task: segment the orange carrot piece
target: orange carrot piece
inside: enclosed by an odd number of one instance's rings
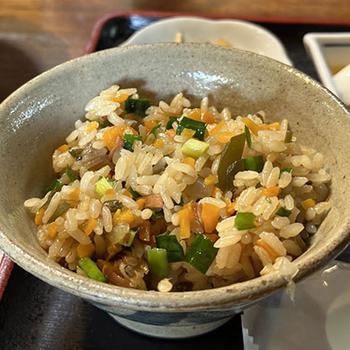
[[[57,152],[58,151],[61,153],[63,153],[69,150],[69,146],[66,144],[64,144],[60,146],[57,148]]]
[[[95,245],[91,243],[86,245],[80,244],[77,247],[77,254],[79,258],[88,257],[92,256],[94,254],[95,250]]]
[[[50,223],[47,227],[47,231],[48,235],[51,239],[54,239],[56,237],[57,231],[57,224],[54,222]]]
[[[278,195],[280,192],[280,187],[276,186],[268,188],[267,188],[262,191],[262,195],[268,197],[278,196]]]
[[[41,225],[42,223],[42,219],[44,215],[45,211],[45,209],[44,208],[40,208],[36,213],[34,221],[37,226]]]
[[[204,227],[204,231],[207,233],[212,233],[215,229],[218,222],[218,220],[220,216],[220,208],[214,205],[208,203],[204,203],[202,204],[201,215],[201,219]]]
[[[115,126],[107,129],[104,133],[102,137],[102,139],[104,143],[110,151],[115,147],[118,139],[118,137],[122,137],[125,129],[124,127]]]
[[[90,235],[95,228],[97,224],[97,220],[93,218],[90,218],[83,229],[86,235]]]
[[[186,164],[191,166],[193,169],[195,166],[195,159],[191,157],[187,157],[185,158],[184,158],[182,162]]]
[[[210,124],[215,123],[215,118],[213,114],[209,111],[208,111],[204,113],[202,117],[202,120],[206,123]]]

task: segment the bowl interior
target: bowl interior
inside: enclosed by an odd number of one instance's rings
[[[37,242],[32,218],[23,207],[24,200],[34,196],[40,196],[52,178],[51,157],[53,149],[63,143],[66,136],[74,126],[74,121],[83,116],[86,103],[104,89],[115,83],[125,87],[138,87],[142,95],[146,95],[155,100],[166,99],[182,90],[195,104],[202,97],[208,95],[211,103],[221,108],[228,105],[234,115],[250,113],[263,110],[271,120],[289,119],[293,131],[301,143],[314,147],[323,153],[332,176],[332,190],[331,197],[333,208],[315,236],[311,248],[296,261],[302,276],[327,261],[342,248],[348,240],[348,233],[350,208],[348,204],[350,184],[348,153],[350,143],[350,120],[345,108],[328,92],[308,77],[288,66],[258,55],[238,50],[221,48],[203,44],[157,44],[113,49],[83,57],[59,66],[28,83],[3,102],[0,108],[0,157],[1,161],[0,172],[0,247],[24,268],[52,284],[89,299],[112,303],[122,302],[133,307],[151,308],[161,304],[165,310],[171,308],[206,307],[209,299],[213,308],[223,303],[232,304],[259,297],[286,283],[278,273],[219,289],[198,292],[172,293],[165,298],[157,293],[130,290],[97,283],[72,273],[47,259],[46,255]]]

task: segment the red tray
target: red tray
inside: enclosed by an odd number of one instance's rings
[[[11,260],[0,251],[0,300],[3,294],[9,278],[14,264]]]

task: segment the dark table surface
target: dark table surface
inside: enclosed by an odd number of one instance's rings
[[[217,330],[206,335],[192,339],[171,341],[150,338],[131,332],[118,324],[104,312],[76,297],[48,285],[16,266],[13,272],[3,298],[0,303],[0,350],[7,350],[26,349],[30,350],[41,349],[59,350],[64,349],[141,349],[145,350],[152,349],[202,349],[214,348],[225,349],[243,349],[241,330],[240,316],[237,316]],[[306,32],[315,31],[349,31],[349,27],[338,27],[303,25],[264,24],[265,27],[277,35],[286,47],[289,56],[297,68],[317,79],[316,72],[302,45],[302,37]],[[128,37],[135,30],[139,29],[137,23],[149,24],[157,18],[146,18],[142,21],[133,22],[132,18],[120,18],[109,21],[106,25],[98,44],[99,49],[114,46]],[[350,261],[350,249],[340,256],[341,260]]]

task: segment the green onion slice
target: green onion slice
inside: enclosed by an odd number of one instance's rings
[[[244,159],[244,163],[246,171],[247,170],[252,170],[257,172],[261,172],[263,168],[264,164],[264,161],[262,156],[252,156]]]
[[[235,227],[239,230],[246,230],[251,229],[256,227],[255,222],[254,222],[256,217],[255,216],[254,214],[249,212],[244,213],[242,212],[238,212],[235,218]]]
[[[82,270],[86,273],[88,277],[97,281],[103,282],[107,281],[104,275],[93,260],[92,259],[88,257],[84,257],[79,260],[79,265]]]
[[[184,254],[183,249],[177,239],[176,235],[171,235],[167,234],[165,235],[160,235],[156,236],[156,239],[157,247],[160,248],[166,249],[167,253],[168,261],[171,262],[181,261],[184,260]]]
[[[162,248],[152,248],[147,251],[147,258],[150,270],[154,275],[163,278],[167,276],[169,271],[167,255],[167,250]]]

